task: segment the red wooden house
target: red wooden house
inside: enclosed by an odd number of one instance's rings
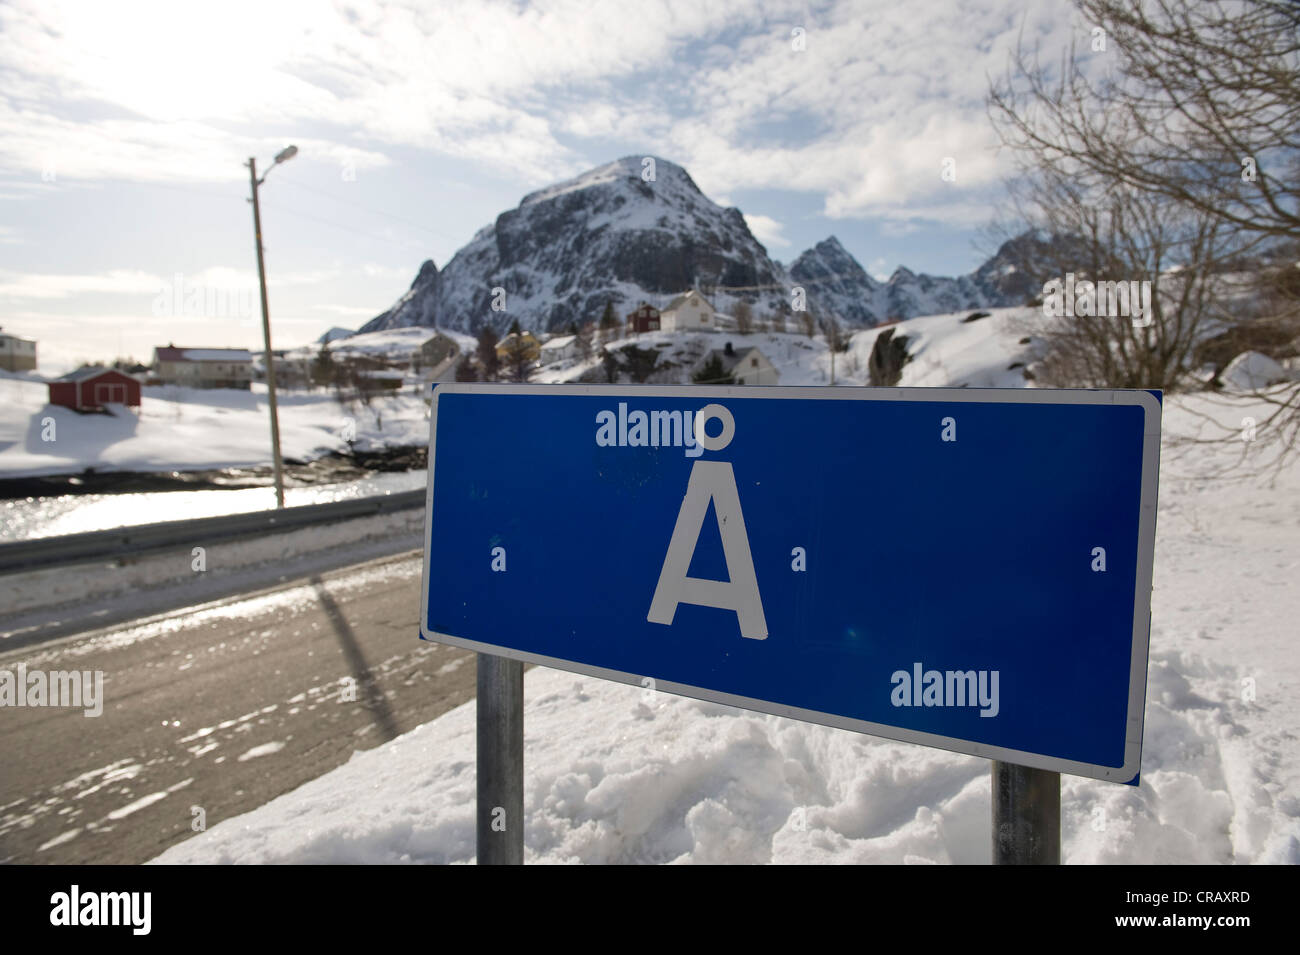
[[[114,369],[104,368],[82,368],[49,383],[49,403],[79,410],[97,410],[112,403],[138,407],[141,403],[141,385],[138,379]]]
[[[628,333],[640,333],[659,330],[661,326],[659,309],[643,302],[637,309],[627,315],[626,320]]]

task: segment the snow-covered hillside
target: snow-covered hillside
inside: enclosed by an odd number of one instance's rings
[[[909,362],[904,365],[898,385],[904,387],[984,387],[1011,388],[1032,386],[1024,371],[1034,357],[1034,343],[1027,339],[1026,326],[1042,313],[1032,308],[987,309],[988,317],[970,320],[975,313],[966,310],[917,318],[891,326],[895,341],[905,337]],[[887,328],[873,328],[852,335],[847,365],[861,370],[856,377],[866,384],[868,361],[876,340]]]
[[[451,339],[462,352],[472,352],[478,342],[471,336],[459,332],[425,327],[401,327],[362,333],[331,334],[326,346],[331,354],[337,358],[346,357],[364,357],[394,361],[408,361],[437,333]],[[319,354],[322,343],[298,347],[288,352],[291,357],[302,359],[313,359]]]
[[[834,381],[840,385],[869,385],[868,362],[877,337],[891,327],[895,339],[905,338],[910,361],[903,368],[899,386],[1025,387],[1031,384],[1024,370],[1034,357],[1033,343],[1025,340],[1023,327],[1035,312],[1026,308],[989,309],[987,317],[969,322],[970,310],[926,316],[889,326],[858,331],[850,336],[848,350],[834,355]],[[779,372],[778,385],[829,385],[832,377],[831,354],[822,335],[811,339],[802,333],[755,332],[747,335],[730,332],[681,333],[657,331],[617,340],[606,345],[609,350],[637,349],[659,353],[647,383],[689,384],[692,373],[710,350],[723,348],[729,341],[736,349],[757,347]],[[607,381],[599,356],[584,362],[570,361],[540,368],[532,380],[543,383]]]

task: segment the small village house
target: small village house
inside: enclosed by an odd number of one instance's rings
[[[708,331],[718,327],[717,314],[712,305],[696,290],[693,289],[674,298],[660,314],[660,327],[666,331]]]
[[[724,373],[734,379],[737,384],[750,385],[773,385],[778,383],[779,373],[763,353],[756,347],[752,346],[734,350],[731,342],[727,342],[723,349],[715,349],[706,354],[699,363],[697,369],[704,366],[715,356],[720,360]]]
[[[139,407],[141,403],[141,384],[138,378],[113,368],[93,367],[84,367],[49,383],[49,404],[71,408],[77,411],[99,411],[112,404]]]
[[[385,392],[394,393],[399,392],[405,382],[405,376],[400,370],[392,369],[361,369],[356,372],[357,385],[361,391],[372,394]]]
[[[541,344],[529,331],[524,331],[520,337],[523,347],[523,356],[526,361],[537,361],[541,355]],[[498,359],[503,362],[511,360],[513,355],[514,342],[516,335],[512,333],[501,339],[496,348]]]
[[[24,339],[0,330],[0,369],[13,372],[34,370],[36,366],[36,341]]]
[[[639,307],[626,316],[627,331],[630,335],[661,330],[661,315],[658,309],[646,303],[642,302]]]
[[[178,347],[170,345],[155,348],[153,365],[156,381],[161,384],[200,388],[229,388],[249,390],[253,376],[253,357],[247,349],[195,348]]]
[[[573,335],[553,337],[540,346],[541,364],[545,365],[567,360],[572,360],[579,357],[577,342],[577,337]]]
[[[304,349],[274,350],[274,366],[277,388],[292,389],[309,389],[313,386],[312,373],[316,355]],[[257,363],[261,379],[265,377],[264,363]]]

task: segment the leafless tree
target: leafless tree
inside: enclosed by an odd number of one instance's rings
[[[1196,347],[1221,326],[1231,289],[1221,272],[1235,245],[1226,226],[1212,217],[1163,197],[1116,184],[1106,184],[1051,166],[1027,170],[1013,188],[1026,218],[1060,237],[1049,273],[1063,280],[1057,300],[1044,302],[1044,314],[1025,323],[1025,329],[1039,344],[1034,374],[1044,385],[1062,387],[1156,388],[1172,392],[1185,385]],[[1064,306],[1067,293],[1073,295],[1068,314],[1046,314],[1051,305]]]
[[[735,307],[733,311],[737,324],[737,331],[741,334],[750,334],[753,330],[753,312],[752,307],[749,303],[742,300]]]
[[[1241,293],[1225,276],[1230,269],[1257,267],[1258,255],[1290,248],[1292,265],[1300,242],[1300,4],[1277,0],[1075,0],[1094,37],[1088,49],[1071,48],[1058,65],[1044,66],[1036,51],[1017,48],[1005,78],[990,86],[989,113],[1002,139],[1017,155],[1037,212],[1050,212],[1042,200],[1064,199],[1066,210],[1043,216],[1049,223],[1080,227],[1086,249],[1084,273],[1100,267],[1148,271],[1157,315],[1148,329],[1127,327],[1124,340],[1101,344],[1085,323],[1073,327],[1085,375],[1134,387],[1169,387],[1190,354],[1189,339],[1242,323]],[[1249,319],[1279,327],[1274,337],[1294,337],[1300,328],[1297,296],[1281,294],[1267,312]],[[1274,411],[1260,427],[1289,423],[1292,439],[1300,413],[1300,388],[1268,395]],[[1080,369],[1059,369],[1066,377]]]
[[[811,312],[806,310],[798,312],[799,321],[806,336],[811,339],[815,336],[816,323],[815,319]]]
[[[536,348],[530,338],[526,339],[518,321],[516,320],[505,340],[505,365],[513,382],[526,382],[533,363],[536,356]]]

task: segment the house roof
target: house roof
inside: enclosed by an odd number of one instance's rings
[[[560,350],[570,345],[576,340],[576,336],[570,335],[550,339],[541,346],[543,350]]]
[[[522,341],[534,344],[539,343],[531,331],[525,330],[519,338]],[[516,337],[516,333],[510,333],[502,338],[498,343],[496,347],[499,349],[506,346]]]
[[[157,361],[182,362],[202,362],[206,361],[237,362],[252,361],[252,354],[246,349],[231,349],[189,348],[170,346],[155,348]]]
[[[131,376],[117,369],[105,367],[87,366],[82,367],[66,374],[55,380],[64,381],[79,382],[105,374],[112,373],[127,378]]]
[[[712,310],[714,310],[712,305],[697,290],[692,289],[675,297],[662,311],[671,311],[681,306],[692,295],[698,298]]]

